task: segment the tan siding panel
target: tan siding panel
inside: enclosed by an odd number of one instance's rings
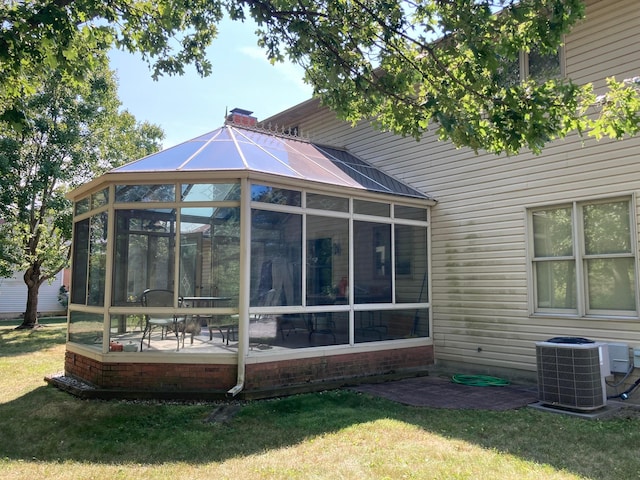
[[[566,44],[567,57],[567,73],[576,83],[594,82],[596,86],[603,86],[605,77],[616,76],[618,80],[637,74],[640,63],[640,45],[637,39],[640,34],[640,10],[637,3],[624,0],[603,2],[589,6],[587,10],[587,20],[580,25],[568,36]]]

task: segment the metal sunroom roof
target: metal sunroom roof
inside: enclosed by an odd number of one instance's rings
[[[279,135],[269,131],[230,124],[226,124],[221,128],[130,163],[111,171],[115,173],[125,172],[210,171],[255,171],[338,186],[363,189],[377,192],[428,199],[428,196],[385,173],[344,150],[321,146],[290,136]]]

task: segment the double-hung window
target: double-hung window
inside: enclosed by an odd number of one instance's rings
[[[533,313],[560,313],[583,316],[594,315],[637,316],[637,265],[635,243],[634,218],[631,199],[627,197],[536,208],[529,211],[529,217],[532,247],[531,252],[531,271],[533,282]]]
[[[495,81],[502,86],[512,86],[529,79],[533,80],[539,83],[543,83],[551,79],[558,79],[564,77],[564,49],[561,47],[555,52],[548,54],[544,54],[534,47],[528,52],[521,51],[517,60],[511,61],[504,60],[502,66],[496,73]]]
[[[550,54],[543,54],[534,48],[529,53],[521,52],[520,64],[521,66],[521,79],[525,79],[529,78],[542,83],[550,79],[563,77],[563,59],[564,49],[562,48],[555,52]]]

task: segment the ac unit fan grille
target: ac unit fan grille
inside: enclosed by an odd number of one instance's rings
[[[572,346],[546,345],[536,344],[538,379],[538,387],[539,399],[545,403],[581,410],[591,410],[599,408],[606,404],[606,395],[601,368],[601,360],[600,347],[595,344],[590,348]]]

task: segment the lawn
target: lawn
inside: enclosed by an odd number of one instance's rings
[[[633,415],[598,421],[547,413],[527,408],[503,412],[414,408],[347,390],[340,390],[243,403],[178,403],[81,400],[45,384],[43,376],[63,370],[65,323],[54,319],[35,331],[14,331],[17,322],[0,322],[0,470],[3,479],[61,478],[72,479],[206,479],[336,479],[612,479],[619,480],[640,478],[640,419]],[[239,410],[226,422],[207,421],[213,412],[220,407]]]

